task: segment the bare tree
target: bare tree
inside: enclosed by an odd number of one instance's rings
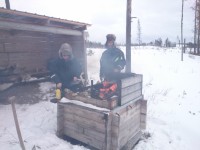
[[[141,37],[141,29],[140,20],[138,18],[138,25],[137,23],[138,33],[137,32],[138,40],[138,45],[140,46],[142,42]]]

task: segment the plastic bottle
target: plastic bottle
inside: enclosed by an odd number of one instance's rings
[[[60,89],[56,89],[56,99],[59,100],[61,99],[61,90]]]

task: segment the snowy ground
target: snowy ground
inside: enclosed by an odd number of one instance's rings
[[[151,133],[149,139],[141,140],[135,147],[136,150],[200,150],[200,89],[200,57],[184,54],[184,61],[180,61],[181,57],[180,50],[176,49],[169,49],[150,47],[141,47],[138,49],[132,47],[132,72],[140,74],[143,74],[143,90],[144,98],[148,101],[147,108],[147,128],[145,132]],[[55,134],[56,132],[56,105],[51,103],[48,101],[42,101],[32,105],[16,105],[19,122],[26,149],[31,150],[31,149],[54,150],[86,150],[87,148],[77,145],[73,145],[68,142],[58,138]],[[20,147],[15,127],[11,106],[9,105],[0,105],[0,149],[5,150],[20,150]],[[99,49],[90,49],[95,53],[88,57],[88,67],[89,79],[93,79],[94,81],[98,81],[99,63],[99,58],[103,50]],[[46,82],[44,83],[40,83],[40,90],[43,95],[41,98],[45,100],[50,100],[52,96],[50,89],[54,88],[54,84]],[[125,47],[121,49],[125,51]]]

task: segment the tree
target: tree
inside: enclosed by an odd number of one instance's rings
[[[180,48],[180,40],[178,35],[177,38],[177,42],[179,45]]]
[[[165,41],[165,46],[167,47],[171,47],[171,43],[169,39],[167,38]]]
[[[142,42],[141,37],[141,29],[140,20],[138,18],[138,25],[137,23],[138,33],[137,32],[138,39],[137,37],[138,41],[138,45],[140,46]]]
[[[161,48],[162,44],[162,39],[160,38],[156,40],[155,41],[155,46],[160,46]]]

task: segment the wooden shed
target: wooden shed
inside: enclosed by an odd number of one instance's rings
[[[85,68],[84,69],[87,75],[85,47],[85,38],[84,34],[86,29],[90,24],[73,21],[50,17],[24,12],[19,11],[0,8],[0,83],[5,82],[9,82],[9,76],[18,75],[23,73],[27,73],[31,75],[38,74],[46,73],[47,71],[46,65],[49,59],[58,56],[58,51],[62,43],[67,42],[72,46],[74,55],[78,58]]]

